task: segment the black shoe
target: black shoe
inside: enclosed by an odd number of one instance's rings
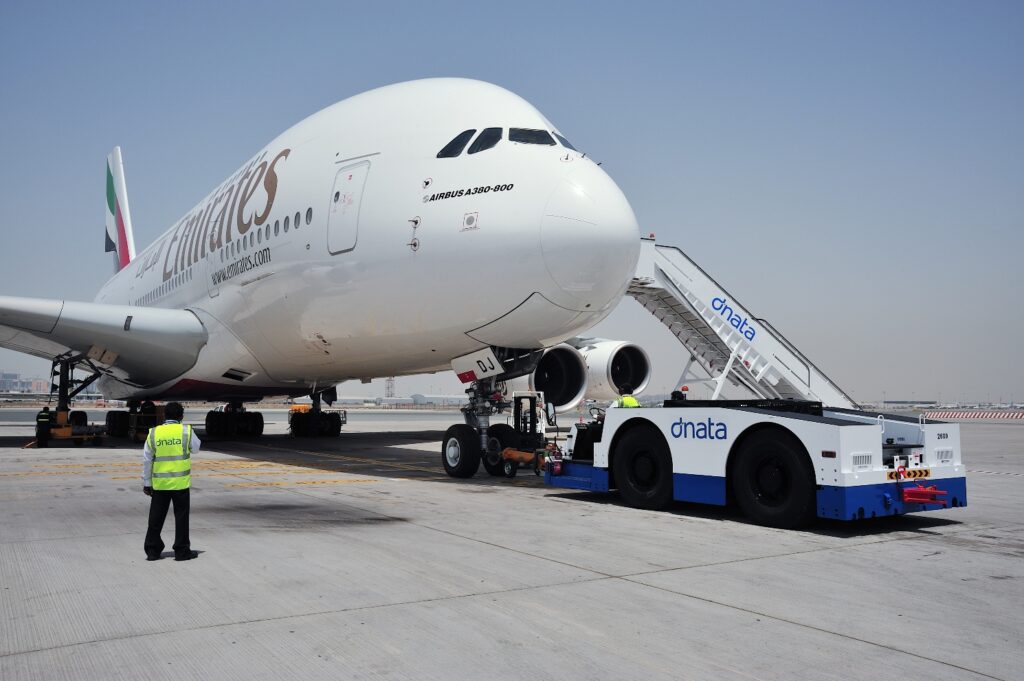
[[[198,557],[198,551],[193,550],[185,554],[175,557],[175,561],[181,561],[190,560]]]
[[[160,560],[164,557],[161,555],[158,555],[154,556],[147,556],[146,560],[149,561],[153,561]]]

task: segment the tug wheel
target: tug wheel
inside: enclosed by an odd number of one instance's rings
[[[501,455],[505,448],[516,446],[518,438],[515,429],[506,424],[496,424],[488,427],[488,442],[487,451],[483,453],[482,460],[485,469],[491,476],[500,476],[513,477],[515,473],[509,476],[506,470],[505,463]]]
[[[747,517],[757,524],[782,528],[793,528],[808,524],[816,516],[816,484],[813,470],[801,443],[790,433],[777,429],[767,429],[753,433],[742,443],[731,472],[732,489],[736,502]]]
[[[464,424],[452,425],[446,432],[442,444],[442,463],[448,475],[457,478],[469,478],[474,475],[479,467],[481,458],[479,439],[477,432],[469,426]]]
[[[666,444],[660,434],[649,427],[637,427],[625,433],[614,449],[613,472],[620,496],[627,505],[637,508],[652,510],[664,508],[671,502],[673,490],[672,473],[672,460]]]

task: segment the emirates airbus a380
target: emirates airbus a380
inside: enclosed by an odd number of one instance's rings
[[[491,397],[498,382],[522,376],[560,409],[573,408],[588,394],[605,397],[626,381],[641,390],[650,372],[645,352],[629,343],[575,338],[608,315],[622,298],[636,266],[641,241],[633,210],[614,181],[527,101],[495,85],[464,79],[429,79],[388,86],[345,99],[301,121],[264,146],[152,244],[136,255],[119,148],[108,157],[106,242],[118,270],[91,302],[0,297],[0,346],[51,359],[60,369],[65,394],[73,369],[89,371],[106,398],[127,400],[131,410],[148,398],[223,401],[247,416],[233,420],[244,433],[262,433],[262,417],[242,405],[272,395],[331,397],[338,382],[454,369],[470,387],[466,420],[480,438],[467,440],[464,427],[449,432],[445,465],[451,475],[473,475],[485,446]],[[226,419],[211,411],[207,429],[229,435]],[[338,434],[326,414],[321,431]]]

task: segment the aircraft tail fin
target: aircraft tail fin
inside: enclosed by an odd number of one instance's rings
[[[107,210],[106,215],[105,252],[114,252],[114,262],[115,272],[119,271],[129,264],[135,256],[135,249],[120,147],[116,146],[107,158],[106,187]]]

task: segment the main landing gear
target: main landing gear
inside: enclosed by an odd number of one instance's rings
[[[289,424],[292,435],[298,437],[339,437],[342,427],[347,421],[347,413],[343,410],[336,410],[326,411],[322,409],[322,401],[326,401],[330,407],[337,399],[335,387],[329,390],[311,393],[312,404],[309,409],[293,407],[289,414]]]
[[[211,437],[258,437],[262,435],[264,430],[264,421],[262,413],[245,410],[244,403],[240,402],[230,402],[223,407],[208,412],[205,420],[206,434]]]

